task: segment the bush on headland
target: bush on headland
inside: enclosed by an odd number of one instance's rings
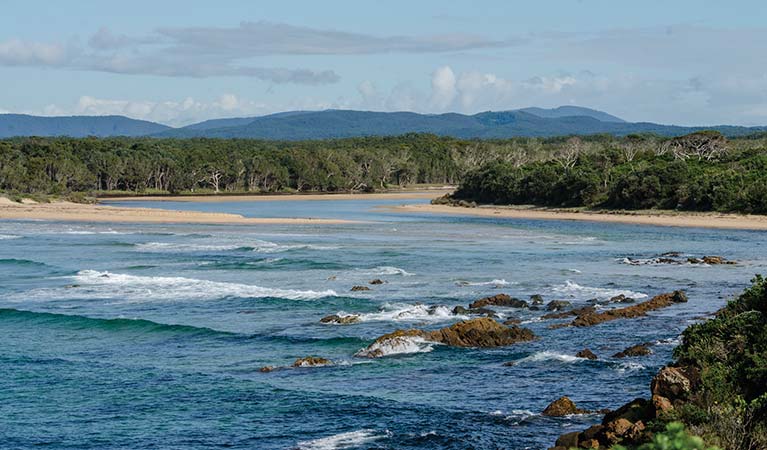
[[[474,201],[485,204],[510,205],[534,205],[552,207],[588,207],[635,210],[644,209],[658,209],[755,213],[767,214],[767,153],[763,149],[747,148],[731,144],[721,135],[715,132],[699,132],[669,140],[653,149],[630,151],[620,146],[589,152],[579,138],[572,138],[559,154],[553,154],[549,159],[520,164],[509,162],[493,162],[466,174],[452,198],[456,201]],[[630,140],[622,145],[632,145]]]
[[[568,448],[572,446],[587,448],[612,448],[617,445],[645,450],[654,449],[705,449],[703,442],[727,450],[757,450],[767,448],[767,280],[758,275],[753,281],[753,285],[719,311],[713,319],[689,327],[683,332],[681,345],[675,350],[675,361],[658,372],[651,384],[651,400],[637,399],[606,415],[602,423],[581,432],[569,433],[560,437],[555,448]],[[701,438],[691,438],[682,430],[684,425],[691,434]]]

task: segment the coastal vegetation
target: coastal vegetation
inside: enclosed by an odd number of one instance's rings
[[[560,437],[556,448],[566,449],[571,447],[610,448],[619,444],[628,448],[651,449],[704,449],[703,442],[727,450],[753,450],[767,448],[767,279],[757,275],[751,286],[715,314],[713,319],[689,326],[683,333],[681,345],[675,350],[675,361],[660,370],[651,383],[651,400],[637,399],[605,415],[603,422],[584,431],[569,433]],[[685,425],[689,433],[699,438],[691,437],[684,430]]]
[[[514,204],[519,203],[553,206],[595,206],[632,209],[643,208],[767,212],[767,134],[728,140],[716,132],[700,132],[673,139],[652,135],[527,138],[495,140],[464,140],[425,134],[295,142],[233,139],[77,138],[19,138],[0,141],[0,189],[8,195],[67,195],[81,202],[85,197],[102,195],[373,191],[416,184],[462,184],[455,197],[486,203]]]

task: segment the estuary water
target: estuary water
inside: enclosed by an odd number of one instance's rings
[[[599,414],[550,419],[539,414],[548,403],[566,394],[584,409],[614,408],[638,396],[646,396],[651,376],[671,358],[681,330],[713,312],[745,287],[754,274],[767,272],[767,241],[763,232],[675,228],[555,221],[541,221],[399,214],[379,208],[402,200],[309,201],[193,203],[127,202],[120,205],[229,212],[252,217],[322,217],[352,219],[359,222],[339,225],[154,225],[0,221],[0,448],[111,449],[353,449],[542,449],[551,446],[559,435],[600,422]],[[622,294],[640,301],[678,288],[687,291],[689,302],[653,312],[645,318],[615,321],[588,328],[548,329],[553,322],[539,319],[546,312],[495,307],[502,318],[517,318],[540,339],[503,348],[470,349],[424,344],[374,360],[353,356],[378,336],[402,328],[437,329],[467,317],[452,315],[453,307],[502,292],[523,299],[538,293],[546,300],[568,300],[577,307]],[[652,258],[672,250],[686,256],[721,255],[739,262],[735,265],[654,264]],[[653,342],[650,356],[621,359],[610,356],[630,345]],[[329,367],[289,368],[298,357],[326,357],[335,363]],[[322,316],[359,313],[360,323],[345,325],[319,323]],[[595,361],[573,357],[586,346],[601,357]],[[354,285],[370,286],[371,291],[351,292]],[[278,368],[266,374],[258,370],[266,365]]]

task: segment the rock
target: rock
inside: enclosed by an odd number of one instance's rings
[[[292,367],[318,367],[332,365],[332,361],[324,358],[318,357],[314,357],[311,356],[297,359],[293,364]]]
[[[672,401],[676,399],[685,398],[692,391],[692,383],[686,374],[680,368],[674,367],[663,367],[653,379],[651,383],[651,391],[654,396],[662,396]]]
[[[365,291],[370,291],[370,288],[366,286],[356,285],[357,286],[353,286],[351,289],[352,292]]]
[[[493,318],[497,318],[498,316],[496,312],[490,309],[486,308],[473,308],[469,309],[462,306],[457,306],[451,311],[455,315],[480,315]]]
[[[351,324],[360,322],[360,316],[352,314],[350,315],[341,316],[334,314],[333,315],[329,315],[320,319],[321,324],[322,323],[350,324]]]
[[[555,445],[562,448],[566,449],[577,448],[579,444],[579,440],[578,440],[580,433],[578,432],[571,432],[562,435],[558,438]]]
[[[666,413],[674,409],[674,408],[671,402],[668,398],[658,395],[653,395],[651,400],[655,409],[656,414],[656,418],[661,416]]]
[[[478,318],[460,322],[448,327],[424,334],[426,340],[459,347],[493,347],[506,346],[519,342],[535,340],[535,336],[531,330],[514,326],[510,327],[504,326],[490,318]]]
[[[556,300],[549,302],[546,306],[546,311],[560,311],[571,308],[572,306],[571,302],[567,301]]]
[[[585,307],[579,308],[568,311],[558,312],[549,313],[542,316],[542,319],[559,319],[574,316],[578,316],[596,312],[596,308],[593,306],[587,306]]]
[[[645,399],[641,398],[638,398],[622,406],[616,410],[606,414],[603,420],[604,425],[622,418],[634,423],[638,421],[647,421],[652,419],[655,415],[654,409],[652,403]]]
[[[479,308],[491,305],[505,307],[524,308],[528,308],[528,302],[514,298],[506,294],[498,294],[493,296],[480,299],[475,301],[468,306],[472,309]]]
[[[619,294],[619,295],[613,297],[609,299],[608,303],[633,303],[636,301],[632,298],[627,297],[623,294]]]
[[[588,411],[578,409],[573,401],[565,395],[549,404],[543,411],[541,415],[552,417],[560,417],[575,414],[584,414]]]
[[[596,449],[598,450],[600,447],[600,443],[598,440],[594,439],[588,439],[590,440],[585,440],[580,442],[579,445],[580,448],[589,449]]]
[[[671,251],[672,252],[668,252],[661,254],[661,257],[677,258],[681,256],[682,254],[681,252]]]
[[[380,285],[384,284],[384,281],[380,279],[374,279],[369,282],[369,284],[374,285]]]
[[[427,331],[415,329],[405,330],[398,330],[380,337],[366,348],[356,353],[355,356],[377,358],[385,355],[381,348],[390,348],[403,347],[413,343],[415,341],[437,343],[457,347],[497,347],[510,345],[515,343],[534,340],[536,337],[531,330],[514,326],[510,327],[504,326],[490,318],[476,318],[470,320],[462,321],[445,328],[433,331]]]
[[[654,297],[650,300],[634,305],[628,307],[612,309],[599,313],[597,311],[580,314],[579,313],[569,326],[583,327],[596,325],[603,322],[624,318],[634,318],[643,316],[650,311],[670,306],[677,303],[687,302],[687,295],[682,291],[673,291],[675,292],[662,294]]]
[[[503,325],[509,326],[518,325],[522,323],[521,319],[511,318],[512,319],[507,319],[507,320],[503,322]]]
[[[581,358],[585,358],[590,360],[594,360],[598,359],[597,355],[594,354],[590,349],[586,348],[578,352],[575,356]]]
[[[688,263],[693,264],[701,264],[702,262],[702,260],[698,258],[692,257],[691,257],[687,259]]]
[[[652,354],[652,351],[648,348],[647,344],[639,344],[627,348],[620,352],[619,352],[612,356],[616,358],[635,357],[644,356]]]
[[[736,262],[727,260],[724,258],[720,256],[705,256],[702,258],[702,262],[706,264],[712,265],[727,264],[736,264]]]
[[[259,372],[264,373],[266,373],[271,372],[275,370],[275,367],[273,366],[264,366],[259,369]]]
[[[530,296],[530,303],[533,305],[541,305],[545,302],[542,296],[538,294],[535,294]]]

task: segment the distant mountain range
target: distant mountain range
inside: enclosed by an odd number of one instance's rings
[[[454,113],[438,114],[421,114],[409,112],[378,112],[347,110],[301,111],[284,112],[260,117],[214,119],[179,128],[118,116],[41,117],[13,114],[0,114],[0,138],[19,136],[70,136],[74,137],[93,136],[140,136],[184,138],[193,137],[226,138],[250,138],[280,140],[301,140],[372,136],[397,135],[414,132],[466,138],[540,137],[566,135],[654,133],[669,136],[680,135],[703,129],[716,129],[729,136],[738,136],[767,131],[767,127],[720,126],[686,127],[645,122],[632,123],[601,111],[575,106],[562,106],[554,109],[533,108],[496,112],[486,112],[470,115]]]

